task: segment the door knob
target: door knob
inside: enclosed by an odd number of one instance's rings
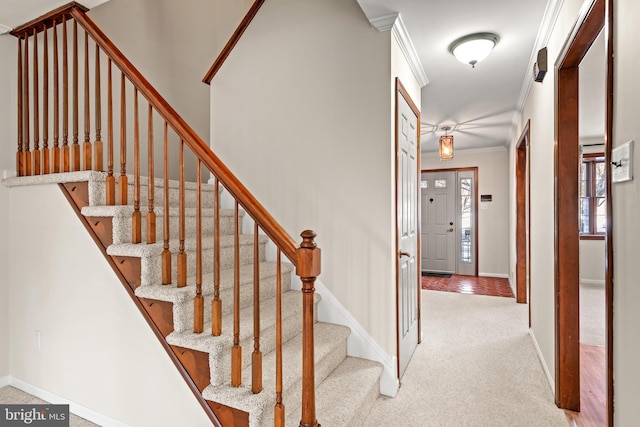
[[[453,232],[454,230],[454,228],[451,228],[446,231],[450,232]]]
[[[411,256],[410,253],[404,251],[400,251],[399,254],[400,257],[407,256],[405,257],[409,257]]]

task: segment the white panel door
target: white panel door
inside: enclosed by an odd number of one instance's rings
[[[397,91],[397,183],[397,225],[398,247],[398,315],[399,353],[399,374],[402,376],[418,344],[419,323],[418,298],[419,287],[418,274],[419,263],[418,252],[418,241],[419,237],[418,226],[418,118],[401,92]]]
[[[437,272],[456,273],[456,224],[457,220],[456,207],[456,171],[449,172],[424,172],[421,177],[422,245],[421,251],[422,261],[422,270]]]

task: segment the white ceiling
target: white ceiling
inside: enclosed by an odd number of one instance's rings
[[[422,152],[433,152],[437,150],[437,140],[443,132],[440,128],[445,125],[453,126],[456,149],[481,149],[506,146],[510,139],[522,94],[531,82],[532,76],[530,65],[546,9],[555,0],[357,0],[369,19],[400,13],[430,82],[422,90]],[[590,66],[581,66],[581,80],[585,83],[581,92],[581,134],[594,138],[603,135],[604,87],[604,43],[601,37],[596,44],[598,51],[585,60]],[[448,46],[455,39],[474,32],[496,32],[500,37],[500,41],[490,56],[474,68],[459,62],[448,51]],[[22,24],[67,3],[69,0],[1,0],[0,5],[0,33]],[[81,0],[82,5],[92,8],[109,0]],[[549,65],[553,67],[553,59],[549,57]]]
[[[439,128],[445,125],[458,126],[453,134],[456,149],[473,149],[502,146],[508,143],[525,78],[531,80],[532,74],[529,65],[548,0],[358,0],[368,19],[399,12],[416,49],[429,81],[422,91],[422,150],[426,152],[436,151],[438,137],[444,133]],[[448,52],[448,45],[459,37],[476,32],[494,32],[500,36],[500,41],[488,58],[473,68],[460,62]]]

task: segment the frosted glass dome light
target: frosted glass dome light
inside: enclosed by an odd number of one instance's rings
[[[492,33],[475,33],[460,38],[454,41],[449,47],[449,51],[461,62],[465,64],[470,64],[474,69],[476,64],[485,59],[491,52],[499,40],[499,35]]]

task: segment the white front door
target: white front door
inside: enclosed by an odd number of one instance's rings
[[[455,195],[456,197],[456,171],[446,171],[444,172],[423,172],[421,179],[422,241],[422,269],[426,271],[452,273],[456,273],[456,225],[457,221]]]
[[[401,378],[418,344],[419,326],[419,265],[418,242],[419,238],[418,219],[418,160],[419,146],[418,111],[399,83],[397,93],[396,139],[397,143],[397,227],[398,266],[397,271],[398,294],[399,374]]]

